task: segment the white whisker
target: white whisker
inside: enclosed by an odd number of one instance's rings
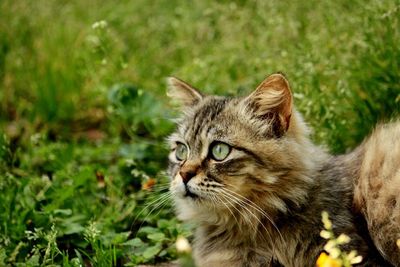
[[[157,203],[150,211],[146,216],[145,218],[139,227],[138,231],[139,230],[144,222],[150,214],[162,204],[171,198],[171,194],[170,192],[166,192],[149,203],[144,207],[142,209],[135,217],[131,225],[131,229],[141,214],[149,207],[156,203]]]
[[[255,203],[249,199],[225,187],[224,186],[224,190],[225,190],[241,198],[250,203],[253,208],[254,208],[268,219],[271,224],[277,231],[281,239],[283,243],[284,241],[283,237],[280,231],[269,215]]]
[[[231,198],[239,205],[247,211],[251,216],[255,218],[268,235],[271,240],[271,234],[269,231],[261,221],[259,217],[254,214],[247,206],[248,206],[254,209],[259,212],[263,215],[267,214],[258,207],[256,207],[256,204],[252,205],[248,202],[245,202],[243,199],[248,200],[248,199],[240,195],[242,199],[224,190],[225,188],[220,192],[222,192],[227,196]],[[283,242],[284,242],[283,238],[281,235],[280,231],[278,229],[278,232],[281,237]],[[269,217],[266,218],[270,221],[271,221]],[[264,241],[266,241],[264,237]],[[257,229],[254,230],[258,231]]]
[[[221,193],[230,198],[234,203],[239,205],[240,207],[244,209],[242,212],[245,212],[246,211],[258,221],[263,226],[266,231],[267,234],[270,234],[269,233],[265,227],[254,213],[248,208],[244,205],[242,204],[247,204],[234,196],[231,195],[227,192],[221,191]],[[254,221],[249,220],[248,222],[250,226],[254,229],[255,233],[259,233],[257,232],[259,231],[257,227],[253,222]],[[246,216],[241,216],[245,219],[247,219],[246,213],[244,213],[245,215]],[[241,214],[243,215],[239,209],[237,209],[240,213]],[[264,241],[266,241],[268,240],[265,240],[263,237]]]

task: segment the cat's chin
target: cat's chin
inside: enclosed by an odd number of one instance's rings
[[[230,219],[226,216],[224,210],[216,209],[214,204],[210,203],[205,199],[186,197],[176,197],[174,202],[177,216],[179,220],[186,221],[214,224],[220,224],[224,223]]]

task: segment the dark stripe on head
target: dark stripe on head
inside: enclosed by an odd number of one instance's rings
[[[190,131],[190,140],[195,141],[198,135],[206,126],[208,124],[212,123],[218,114],[222,112],[226,105],[229,99],[211,99],[211,100],[200,108],[200,109],[195,115],[193,119],[192,127]]]
[[[248,165],[252,163],[252,157],[247,155],[247,156],[236,158],[231,159],[226,161],[215,164],[215,167],[216,171],[226,174],[230,176],[242,176],[246,174],[241,171]]]
[[[253,152],[245,148],[237,146],[232,146],[232,148],[237,149],[235,150],[241,151],[249,155],[254,158],[257,163],[262,166],[265,166],[266,165],[262,159],[262,158],[257,155]]]

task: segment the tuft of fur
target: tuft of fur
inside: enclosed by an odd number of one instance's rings
[[[356,249],[364,258],[362,266],[387,266],[400,264],[399,251],[395,251],[393,246],[400,233],[399,213],[400,173],[399,169],[400,153],[400,123],[379,128],[366,142],[349,154],[338,156],[330,155],[310,141],[308,129],[301,116],[292,105],[292,95],[287,80],[280,74],[274,74],[262,82],[253,93],[245,97],[230,98],[217,96],[204,96],[188,84],[176,79],[170,87],[170,95],[178,102],[183,103],[184,108],[175,133],[170,136],[169,141],[171,145],[169,172],[171,179],[170,189],[174,197],[177,214],[180,219],[197,223],[194,244],[194,255],[197,266],[314,266],[318,256],[323,250],[324,241],[319,234],[322,227],[320,217],[323,210],[329,212],[336,234],[345,233],[351,237],[351,242],[345,246],[344,250]],[[211,156],[211,150],[216,141],[230,146],[230,153],[225,159],[218,161]],[[178,160],[176,153],[178,143],[188,148],[187,158]],[[395,145],[397,149],[389,148],[389,144]]]

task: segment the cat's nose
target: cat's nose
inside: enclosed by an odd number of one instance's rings
[[[184,184],[186,185],[190,180],[192,178],[195,176],[196,176],[196,170],[192,170],[194,169],[190,170],[183,170],[179,172],[179,173],[182,178]]]

